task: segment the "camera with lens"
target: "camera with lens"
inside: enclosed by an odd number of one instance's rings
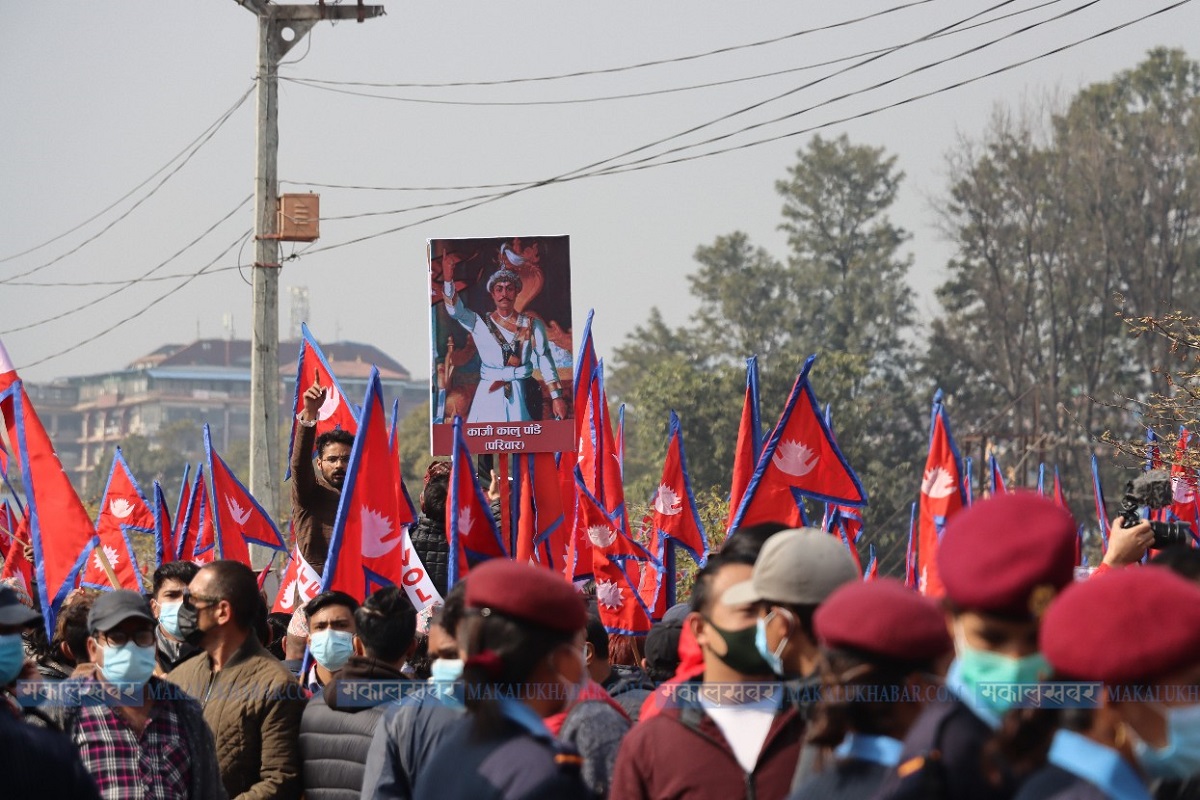
[[[1170,506],[1174,500],[1171,476],[1164,470],[1151,470],[1144,473],[1134,480],[1127,482],[1125,494],[1121,504],[1123,522],[1121,526],[1127,528],[1138,524],[1141,520],[1138,509],[1144,506],[1154,510]],[[1189,546],[1191,538],[1191,530],[1188,524],[1179,522],[1150,521],[1154,539],[1153,548],[1162,549],[1172,546]]]

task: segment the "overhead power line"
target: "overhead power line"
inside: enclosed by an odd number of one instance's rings
[[[63,238],[102,216],[138,191],[178,161],[174,168],[142,198],[96,233],[66,252],[38,266],[1,280],[0,284],[11,282],[38,272],[68,257],[102,236],[115,225],[127,217],[155,193],[187,164],[196,153],[204,146],[247,99],[256,87],[252,84],[241,97],[201,134],[165,164],[136,186],[107,206],[73,227],[35,246],[0,259],[0,264],[36,251]]]

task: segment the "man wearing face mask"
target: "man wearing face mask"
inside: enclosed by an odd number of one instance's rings
[[[787,796],[798,759],[805,724],[796,708],[786,701],[785,692],[755,644],[758,604],[729,605],[724,598],[732,587],[750,580],[753,572],[749,559],[735,559],[715,554],[697,577],[692,593],[692,611],[686,621],[703,653],[704,674],[679,686],[671,703],[657,715],[634,726],[621,745],[612,780],[612,798],[653,800],[664,797],[753,797],[759,800],[773,800]]]
[[[372,740],[384,710],[382,694],[372,695],[370,683],[387,682],[395,686],[407,681],[401,670],[413,649],[416,626],[416,612],[403,589],[392,585],[375,592],[352,614],[363,655],[352,655],[320,693],[308,702],[301,722],[300,745],[305,794],[308,800],[343,797],[348,793],[358,794],[364,784],[364,770]],[[312,618],[318,626],[325,624],[327,616],[319,608]]]
[[[153,574],[151,607],[159,623],[156,629],[157,661],[162,674],[168,673],[179,664],[200,652],[200,647],[184,641],[180,633],[178,613],[182,605],[183,593],[200,568],[191,561],[172,561],[159,566]]]
[[[358,638],[355,617],[359,604],[353,597],[341,591],[327,591],[313,598],[304,608],[309,628],[309,650],[313,663],[301,683],[310,691],[317,694],[339,673],[352,656],[363,654],[362,643]]]
[[[1077,527],[1070,513],[1051,501],[1029,492],[1016,492],[985,499],[956,514],[947,524],[936,558],[947,594],[943,600],[948,628],[955,642],[956,657],[946,674],[945,687],[952,700],[927,706],[906,737],[898,767],[886,780],[879,796],[889,798],[937,796],[967,800],[1003,800],[1015,795],[1019,779],[1008,764],[984,757],[988,744],[1012,704],[1003,700],[1014,693],[993,691],[995,685],[1036,683],[1048,676],[1050,669],[1039,649],[1038,636],[1042,615],[1059,592],[1073,581]]]
[[[42,616],[38,612],[22,603],[14,591],[7,587],[0,587],[0,701],[9,708],[0,707],[0,713],[19,713],[19,708],[12,692],[13,686],[25,667],[26,659],[23,643],[22,633],[36,624],[41,624]]]
[[[205,652],[181,664],[166,677],[200,702],[206,720],[217,741],[221,782],[229,796],[250,800],[293,800],[301,795],[297,742],[300,717],[303,711],[302,691],[286,668],[262,646],[252,630],[265,609],[253,570],[237,561],[219,560],[201,568],[185,593],[179,615],[182,638],[197,643]]]
[[[1017,797],[1021,800],[1112,798],[1150,800],[1147,784],[1159,780],[1183,780],[1200,775],[1200,587],[1155,565],[1123,570],[1070,586],[1048,611],[1041,632],[1043,650],[1054,671],[1053,680],[1103,683],[1092,702],[1068,711],[1041,708],[1021,713],[1019,727],[1007,726],[1002,739],[1013,751],[1013,756],[1045,764],[1026,781]],[[1027,733],[1055,729],[1053,738]]]
[[[428,651],[432,661],[428,687],[430,691],[387,710],[374,735],[367,758],[361,793],[362,800],[411,800],[413,786],[431,755],[464,712],[462,678],[463,662],[456,637],[458,625],[464,611],[464,600],[468,577],[453,587],[445,596],[445,604],[432,615],[428,637]]]
[[[196,702],[153,675],[156,664],[155,619],[146,600],[134,591],[118,590],[101,594],[93,604],[87,621],[91,636],[87,642],[90,663],[95,666],[94,676],[80,680],[80,693],[91,701],[54,709],[62,729],[78,749],[82,761],[106,800],[125,800],[129,798],[223,798],[213,737]]]

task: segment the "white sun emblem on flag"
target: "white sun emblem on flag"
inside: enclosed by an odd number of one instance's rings
[[[244,526],[251,514],[250,508],[244,508],[232,497],[226,497],[227,506],[234,521],[238,526]]]
[[[390,518],[368,507],[364,507],[361,517],[362,535],[362,554],[369,558],[377,558],[385,555],[393,550],[399,544],[401,537],[395,535],[393,523]]]
[[[663,515],[670,516],[679,515],[682,511],[682,501],[679,495],[666,483],[662,483],[658,488],[654,503],[654,509]]]
[[[115,569],[120,562],[118,552],[115,548],[103,544],[102,549],[104,554],[108,561],[109,566]],[[104,566],[99,555],[98,551],[93,557],[93,563],[96,569],[100,570],[104,570]]]
[[[589,539],[595,547],[606,548],[613,544],[616,538],[617,533],[612,527],[603,525],[590,526],[587,530],[587,535]]]
[[[474,522],[470,506],[463,506],[459,509],[458,528],[459,535],[468,535],[471,531]]]
[[[1190,482],[1187,478],[1179,476],[1172,477],[1173,489],[1173,499],[1176,503],[1180,503],[1184,504],[1193,502],[1194,496],[1194,490]]]
[[[820,457],[803,442],[792,440],[783,440],[779,445],[773,457],[773,463],[776,468],[785,473],[797,477],[801,477],[806,475],[814,469]]]
[[[124,519],[130,516],[134,510],[134,505],[124,498],[117,498],[110,501],[109,505],[109,509],[112,515],[119,519]]]
[[[623,606],[623,592],[620,586],[614,581],[606,581],[602,580],[597,582],[596,587],[596,594],[597,602],[610,609],[617,609]]]
[[[938,499],[950,496],[956,489],[954,477],[942,467],[936,466],[925,472],[921,487],[921,492],[930,498]]]

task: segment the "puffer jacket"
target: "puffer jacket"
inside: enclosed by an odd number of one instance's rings
[[[251,635],[219,672],[213,673],[210,655],[203,653],[178,666],[165,677],[200,702],[206,722],[214,734],[221,779],[229,797],[244,800],[288,800],[301,795],[298,749],[299,725],[307,697],[295,679],[281,663]]]
[[[421,513],[416,526],[411,529],[410,534],[415,549],[426,571],[440,595],[444,597],[447,592],[448,570],[450,550],[444,527]]]
[[[300,747],[305,800],[358,800],[363,784],[364,771],[372,741],[382,715],[387,706],[347,705],[337,689],[344,681],[377,681],[408,682],[402,673],[373,658],[354,656],[328,685],[308,702],[302,717],[300,731]]]

